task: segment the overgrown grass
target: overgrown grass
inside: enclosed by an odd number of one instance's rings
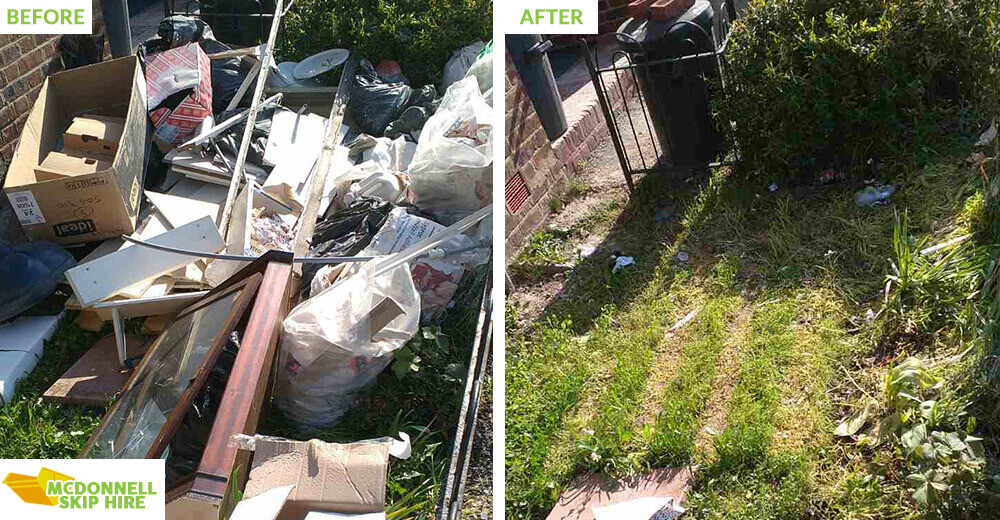
[[[1000,249],[982,232],[989,178],[965,161],[976,135],[958,131],[944,139],[925,164],[901,156],[885,158],[885,178],[898,188],[887,206],[857,207],[852,194],[863,185],[850,183],[767,192],[766,187],[719,172],[711,178],[679,183],[651,177],[642,180],[628,206],[603,205],[572,228],[586,229],[593,221],[614,223],[604,241],[637,258],[635,269],[612,276],[604,253],[581,262],[568,277],[562,292],[534,324],[509,330],[507,382],[507,518],[542,518],[576,474],[596,470],[615,477],[656,467],[694,465],[696,470],[689,502],[693,518],[956,518],[975,518],[988,509],[960,505],[995,500],[990,479],[1000,453],[1000,414],[995,411],[996,386],[984,367],[996,341],[985,336],[1000,305],[981,294],[985,280]],[[892,442],[873,443],[870,429],[892,410],[881,387],[889,370],[908,356],[920,357],[945,386],[923,398],[938,402],[940,436],[960,427],[983,438],[987,464],[961,481],[948,481],[948,499],[926,507],[914,497],[916,478],[906,478],[923,466],[900,450],[900,429]],[[833,427],[866,408],[870,412],[863,429],[851,437],[834,437]],[[696,440],[706,432],[708,402],[725,427],[702,446]],[[654,222],[654,207],[669,198],[681,208],[671,222]],[[676,320],[698,305],[703,310],[672,338],[666,333]],[[528,388],[559,388],[572,398],[560,401]],[[922,250],[972,233],[972,237],[922,255]],[[656,403],[651,424],[639,415],[649,402]],[[571,234],[559,247],[568,250],[579,237]],[[558,329],[562,341],[556,349],[548,339]],[[544,413],[547,402],[558,402],[557,413]],[[688,263],[676,260],[678,250],[691,254]],[[652,372],[661,365],[671,370],[665,378]]]

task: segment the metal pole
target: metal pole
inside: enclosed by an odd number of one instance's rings
[[[506,38],[506,44],[526,90],[549,140],[555,140],[566,132],[568,125],[561,100],[546,50],[551,47],[551,42],[543,42],[540,35],[520,35],[508,34]]]
[[[127,0],[101,0],[101,9],[112,56],[118,58],[133,55]]]

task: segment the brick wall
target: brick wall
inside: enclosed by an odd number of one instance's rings
[[[557,157],[523,85],[510,55],[505,51],[505,200],[505,257],[508,261],[518,250],[524,240],[548,214],[550,201],[554,195],[559,194],[567,179],[567,170]]]
[[[46,77],[64,68],[59,53],[59,42],[61,35],[0,35],[0,181],[1,181],[15,149],[22,127]],[[104,27],[99,0],[93,0],[94,20],[93,24],[94,34],[103,33]]]
[[[4,184],[8,165],[11,160],[24,124],[46,77],[63,69],[59,45],[61,35],[0,35],[0,188]],[[0,243],[17,243],[26,238],[14,216],[6,196],[0,196]],[[92,0],[94,17],[93,24],[94,34],[103,34],[104,28],[100,0]]]

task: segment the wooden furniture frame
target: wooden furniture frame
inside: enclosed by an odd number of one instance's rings
[[[197,471],[192,475],[168,489],[166,498],[168,518],[200,520],[226,517],[235,505],[229,492],[233,488],[242,489],[247,477],[251,453],[228,445],[232,436],[238,434],[254,434],[272,373],[276,368],[274,364],[281,324],[289,309],[293,288],[292,265],[292,254],[272,251],[267,253],[232,277],[224,286],[246,277],[261,274],[262,278],[243,333],[239,350],[227,384]]]
[[[222,326],[214,337],[207,353],[167,418],[150,448],[146,451],[145,458],[158,458],[162,454],[210,372],[216,362],[227,339],[237,325],[256,293],[262,277],[257,275],[245,277],[229,285],[220,287],[212,291],[202,299],[181,311],[152,344],[127,382],[121,396],[106,414],[80,453],[79,458],[87,458],[93,448],[101,437],[111,425],[109,419],[118,414],[125,401],[124,397],[135,391],[142,391],[135,388],[145,374],[155,371],[157,367],[152,365],[156,350],[160,347],[174,323],[200,310],[210,306],[237,291],[241,291]]]

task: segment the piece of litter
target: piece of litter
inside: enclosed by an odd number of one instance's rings
[[[767,186],[768,190],[773,193],[777,191],[779,187],[777,183],[772,183]]]
[[[991,143],[997,137],[998,133],[997,125],[996,124],[996,120],[994,120],[991,125],[980,137],[975,146],[985,146]]]
[[[690,321],[700,312],[701,308],[699,308],[689,312],[687,315],[676,323],[674,325],[670,330],[671,332],[675,331],[679,329],[685,325]]]
[[[596,520],[625,519],[646,520],[671,520],[679,517],[685,511],[674,504],[675,499],[671,497],[642,497],[627,501],[614,503],[604,506],[592,507],[593,515]]]
[[[872,309],[868,309],[865,316],[865,322],[867,323],[871,323],[873,322],[875,318],[875,314],[873,310]]]
[[[230,520],[274,520],[281,511],[295,485],[288,485],[279,487],[269,490],[254,497],[242,500],[237,504],[230,517]]]
[[[587,245],[578,245],[577,248],[578,253],[581,258],[586,258],[590,256],[596,252],[597,248],[593,246]]]
[[[690,257],[688,253],[683,251],[679,251],[677,255],[677,259],[682,262],[688,262],[688,261]]]
[[[704,431],[710,435],[718,435],[719,433],[717,430],[710,426],[705,426]]]
[[[615,259],[615,264],[612,270],[613,273],[617,273],[621,271],[625,267],[630,265],[634,265],[634,258],[629,256],[620,256]]]

